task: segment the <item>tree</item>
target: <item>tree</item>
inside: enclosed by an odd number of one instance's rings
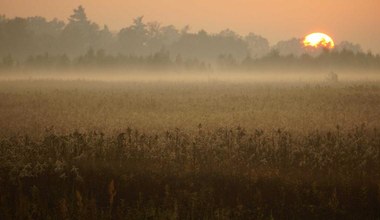
[[[17,17],[13,19],[7,19],[3,20],[3,23],[1,28],[0,43],[1,41],[0,48],[0,55],[12,54],[16,58],[23,58],[24,53],[31,50],[32,40],[32,33],[27,27],[27,19]]]
[[[226,30],[222,30],[218,35],[225,38],[232,38],[237,39],[241,37],[235,32],[229,29],[224,29]]]
[[[6,55],[8,56],[3,57],[2,62],[2,66],[6,68],[10,68],[14,66],[15,62],[11,55]]]
[[[222,54],[218,56],[218,63],[219,67],[225,70],[226,70],[238,67],[237,66],[237,62],[235,58],[230,54],[226,55]]]
[[[262,57],[266,55],[270,52],[270,48],[269,41],[265,38],[259,35],[257,35],[253,33],[249,33],[245,38],[245,40],[248,44],[250,55],[257,58]]]
[[[227,30],[222,31],[218,34],[209,34],[204,30],[200,30],[197,34],[191,33],[187,33],[180,36],[179,40],[172,44],[171,48],[172,54],[180,54],[187,59],[197,58],[203,60],[211,62],[217,62],[217,57],[221,54],[230,54],[237,59],[243,59],[248,52],[248,45],[241,37],[231,30],[227,29]]]
[[[180,37],[180,34],[178,30],[172,25],[167,25],[169,26],[165,26],[160,29],[163,40],[163,44],[166,46],[168,46],[172,44],[177,41]]]
[[[64,29],[62,35],[62,39],[64,47],[63,46],[62,50],[75,55],[82,53],[91,47],[95,47],[97,42],[99,38],[99,26],[95,23],[94,23],[87,19],[87,14],[86,16],[85,9],[81,6],[77,7],[79,8],[74,9],[73,14],[68,18],[69,22]]]
[[[114,36],[113,35],[110,31],[107,25],[104,25],[103,29],[101,29],[98,33],[98,37],[96,43],[95,41],[95,45],[100,49],[104,49],[102,50],[108,49],[112,49],[112,48],[115,44]]]
[[[302,39],[293,38],[292,39],[284,41],[281,41],[276,44],[273,49],[277,50],[281,56],[284,56],[292,54],[292,55],[299,56],[305,53],[306,52],[301,40]]]
[[[62,32],[65,25],[63,21],[60,21],[56,19],[50,20],[52,21],[47,21],[45,18],[36,16],[37,17],[31,17],[27,18],[27,29],[31,32],[33,36],[32,41],[32,49],[34,53],[51,53],[53,54],[60,53],[59,44],[60,46],[59,38]]]
[[[354,53],[358,53],[363,52],[363,51],[360,45],[359,44],[355,44],[351,42],[345,41],[343,41],[335,47],[335,51],[336,50],[340,52],[344,50],[352,51]]]
[[[148,36],[148,31],[146,28],[146,24],[144,24],[143,20],[143,16],[142,16],[135,18],[132,25],[128,27],[121,29],[119,33],[118,34],[118,40],[122,50],[122,52],[129,54],[142,55],[146,53],[146,49]]]
[[[90,23],[87,18],[87,16],[85,12],[85,10],[81,5],[79,6],[78,7],[78,8],[73,10],[74,12],[69,18],[69,22],[72,23]]]

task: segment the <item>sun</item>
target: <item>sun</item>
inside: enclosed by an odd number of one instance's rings
[[[320,48],[320,47],[330,49],[334,48],[335,44],[331,37],[323,33],[311,33],[305,37],[303,43],[305,47],[309,47]]]

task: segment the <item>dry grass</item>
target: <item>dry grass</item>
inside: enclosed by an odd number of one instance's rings
[[[17,134],[39,135],[43,133],[46,128],[54,127],[55,131],[66,133],[76,129],[81,131],[96,130],[107,132],[118,132],[130,127],[146,131],[158,131],[174,128],[178,128],[193,131],[199,123],[211,129],[222,127],[241,126],[251,131],[257,128],[268,130],[280,128],[300,132],[306,131],[331,129],[338,125],[348,128],[364,123],[369,127],[379,127],[380,119],[380,86],[376,84],[368,85],[357,85],[350,83],[334,86],[325,84],[283,83],[235,83],[215,82],[207,83],[183,82],[179,83],[167,82],[122,82],[74,81],[41,80],[36,81],[12,81],[0,82],[0,130],[2,135]]]
[[[97,81],[19,80],[17,81],[0,81],[0,219],[39,219],[43,218],[60,219],[378,219],[380,215],[380,119],[380,86],[376,83],[341,83],[337,84],[289,82],[180,82],[101,82]]]

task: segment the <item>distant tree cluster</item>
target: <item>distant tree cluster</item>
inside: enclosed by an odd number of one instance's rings
[[[69,57],[73,58],[81,55],[91,48],[95,50],[102,49],[113,55],[121,54],[137,56],[148,56],[163,49],[167,50],[174,56],[180,55],[185,58],[208,60],[215,59],[219,54],[226,53],[230,53],[236,57],[242,58],[249,52],[249,48],[262,47],[260,41],[269,45],[268,42],[261,37],[254,38],[251,33],[248,42],[231,30],[225,30],[217,34],[209,34],[203,30],[196,33],[190,33],[188,25],[180,30],[171,25],[163,26],[157,22],[144,22],[143,16],[135,18],[130,26],[123,28],[118,32],[114,33],[109,30],[107,26],[100,28],[99,25],[89,20],[83,7],[79,6],[68,19],[67,23],[56,19],[49,21],[42,17],[16,18],[10,19],[3,16],[0,17],[0,55],[4,57],[10,54],[14,57],[18,59],[37,54],[65,54]]]
[[[47,53],[41,55],[29,56],[24,63],[18,65],[15,62],[11,63],[8,61],[9,64],[3,63],[3,69],[8,69],[12,67],[31,69],[58,69],[62,70],[66,69],[97,68],[95,69],[112,68],[132,69],[149,70],[185,70],[204,71],[210,69],[209,65],[196,59],[190,59],[184,60],[179,56],[174,60],[171,59],[167,50],[161,50],[148,56],[122,55],[121,54],[115,55],[107,54],[105,50],[101,49],[97,50],[91,48],[84,54],[72,59],[65,55],[50,55]],[[13,58],[5,57],[5,61]]]
[[[214,66],[220,69],[227,69],[236,68],[249,70],[254,68],[291,66],[300,67],[339,66],[369,68],[380,68],[380,57],[371,53],[364,53],[359,45],[348,42],[342,42],[332,51],[308,50],[303,47],[300,39],[293,38],[287,41],[281,41],[272,47],[264,37],[251,33],[243,37],[228,29],[216,34],[210,34],[203,30],[196,33],[190,32],[188,26],[178,29],[172,25],[164,26],[157,22],[145,22],[143,16],[135,18],[130,26],[123,28],[117,32],[111,32],[107,26],[102,27],[88,19],[84,7],[80,6],[75,9],[66,22],[55,19],[49,21],[42,17],[15,18],[11,19],[0,15],[0,67],[4,69],[17,67],[54,68],[90,67],[122,67],[137,68],[141,67],[154,68],[160,67],[169,68],[179,68],[206,69]]]
[[[299,56],[296,56],[292,54],[282,56],[278,50],[273,50],[267,55],[259,59],[252,59],[249,55],[240,63],[239,68],[245,70],[260,69],[265,68],[294,69],[326,69],[330,70],[335,69],[342,69],[353,70],[357,69],[380,70],[380,56],[372,54],[371,52],[366,53],[362,52],[356,52],[347,49],[337,50],[337,49],[332,51],[324,50],[316,56],[305,53]]]

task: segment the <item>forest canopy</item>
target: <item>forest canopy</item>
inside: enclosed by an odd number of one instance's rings
[[[158,22],[146,22],[143,16],[135,18],[130,25],[118,31],[110,31],[106,25],[102,27],[88,19],[84,8],[80,6],[75,9],[65,22],[57,19],[49,20],[40,16],[24,18],[8,18],[4,15],[0,17],[0,63],[1,69],[17,68],[62,68],[89,67],[154,68],[169,68],[203,70],[215,68],[225,70],[235,69],[248,70],[266,68],[306,68],[327,68],[325,67],[380,69],[380,55],[362,51],[360,45],[345,41],[341,42],[332,50],[325,50],[321,49],[310,51],[303,47],[301,39],[294,38],[289,40],[281,41],[274,45],[270,45],[268,39],[253,32],[243,36],[229,29],[223,30],[218,33],[209,33],[204,30],[192,33],[189,26],[178,28],[172,25],[163,25]]]

